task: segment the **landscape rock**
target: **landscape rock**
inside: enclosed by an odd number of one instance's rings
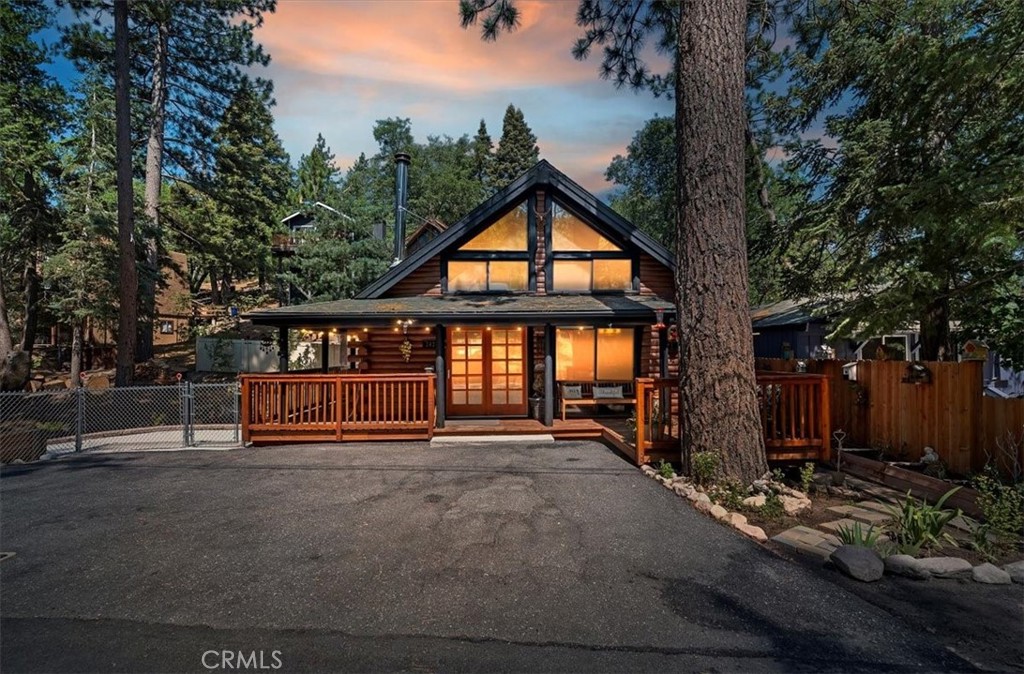
[[[695,489],[691,485],[683,483],[677,483],[673,485],[673,490],[679,495],[688,499],[691,495],[696,493]]]
[[[744,523],[745,524],[734,525],[737,530],[749,537],[762,543],[766,542],[768,539],[766,534],[762,528],[752,525]]]
[[[716,504],[711,507],[709,512],[715,519],[720,520],[725,520],[729,513],[725,508]]]
[[[706,494],[698,491],[694,491],[691,495],[688,496],[688,499],[695,503],[704,503],[708,504],[710,510],[711,498]]]
[[[642,472],[651,477],[656,476],[657,472],[654,468],[646,464],[641,467]]]
[[[714,506],[709,500],[705,501],[701,500],[694,500],[693,503],[694,507],[699,511],[706,513],[710,513]]]
[[[734,527],[747,524],[747,517],[739,513],[731,512],[725,516],[724,520]]]
[[[973,568],[972,573],[972,579],[976,582],[988,584],[999,584],[1004,585],[1013,583],[1008,572],[990,563],[986,562]]]
[[[894,575],[898,575],[918,580],[926,580],[931,577],[931,573],[922,567],[917,559],[909,555],[898,554],[887,557],[884,561],[884,567],[886,572]]]
[[[811,507],[810,499],[801,499],[788,495],[783,495],[779,497],[786,515],[794,516]]]
[[[1011,578],[1012,582],[1024,584],[1024,560],[1004,565],[1003,570],[1007,572]]]
[[[764,478],[756,480],[752,483],[752,487],[754,490],[763,494],[770,492],[770,480]]]
[[[767,498],[765,494],[759,492],[759,494],[745,498],[742,502],[746,507],[760,508],[765,505]]]
[[[859,581],[866,582],[873,582],[882,578],[885,568],[882,559],[874,550],[862,546],[848,545],[842,545],[830,554],[830,559],[840,571]]]
[[[782,494],[793,497],[798,500],[810,501],[807,494],[798,490],[791,488],[787,486],[782,486],[780,490]]]
[[[924,558],[917,560],[921,568],[927,571],[933,576],[937,578],[954,578],[965,577],[972,572],[973,566],[967,561],[961,558],[951,557],[934,557],[930,558]]]

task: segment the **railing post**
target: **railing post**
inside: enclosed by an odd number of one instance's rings
[[[249,443],[251,435],[249,426],[252,420],[250,413],[250,402],[251,382],[248,377],[242,375],[241,382],[241,421],[242,441],[243,445]]]
[[[427,408],[428,412],[428,440],[433,438],[434,433],[435,413],[435,405],[436,389],[435,384],[437,379],[436,375],[428,378],[426,383],[428,388],[428,404]]]
[[[642,465],[646,463],[645,448],[646,431],[645,427],[646,407],[645,403],[647,386],[646,380],[637,378],[636,385],[637,401],[635,411],[636,416],[635,435],[636,461],[637,465]]]
[[[344,390],[343,377],[339,374],[335,380],[335,391],[336,399],[334,415],[335,415],[336,433],[336,442],[343,442],[342,422],[344,417],[343,410],[344,409],[343,402]]]
[[[819,455],[819,462],[827,457],[833,463],[835,458],[832,456],[831,439],[831,411],[830,386],[828,377],[824,376],[820,379],[820,397],[821,429],[822,449]]]

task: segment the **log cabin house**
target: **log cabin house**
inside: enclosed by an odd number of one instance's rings
[[[567,415],[614,406],[619,410],[635,407],[636,443],[624,429],[615,444],[639,463],[654,457],[679,458],[678,349],[675,342],[674,257],[666,249],[545,160],[407,255],[405,229],[408,155],[397,155],[394,262],[388,271],[353,298],[260,310],[247,315],[254,323],[278,328],[279,375],[243,375],[243,439],[258,442],[427,438],[459,419],[531,420],[535,427],[565,426]],[[290,330],[319,335],[324,356],[319,374],[287,374]],[[342,363],[327,359],[332,343],[344,344]],[[827,432],[817,438],[813,453],[821,451]]]

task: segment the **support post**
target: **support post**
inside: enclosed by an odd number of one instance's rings
[[[447,383],[446,342],[447,337],[445,326],[437,324],[434,329],[436,350],[435,364],[436,386],[436,411],[435,424],[436,428],[444,428],[446,417],[446,389]]]
[[[553,426],[554,412],[554,362],[555,340],[555,329],[553,325],[547,323],[544,327],[544,407],[543,424],[548,427]]]
[[[289,358],[288,349],[288,328],[283,326],[278,328],[278,337],[277,344],[279,363],[279,372],[284,373],[288,371],[288,362]]]
[[[321,372],[326,375],[329,371],[329,355],[330,357],[329,342],[330,339],[329,332],[324,331],[321,336]]]
[[[82,452],[85,405],[84,404],[84,390],[81,379],[75,383],[76,405],[75,444],[75,452]]]
[[[658,332],[659,358],[659,378],[668,378],[668,364],[667,341],[667,328],[659,328]]]

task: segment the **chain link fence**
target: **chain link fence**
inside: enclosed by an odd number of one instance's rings
[[[145,386],[91,390],[80,387],[68,390],[25,393],[0,393],[0,463],[27,462],[44,457],[88,450],[125,451],[212,446],[236,446],[240,444],[239,411],[239,388],[237,383],[201,384],[184,383],[174,386]]]

